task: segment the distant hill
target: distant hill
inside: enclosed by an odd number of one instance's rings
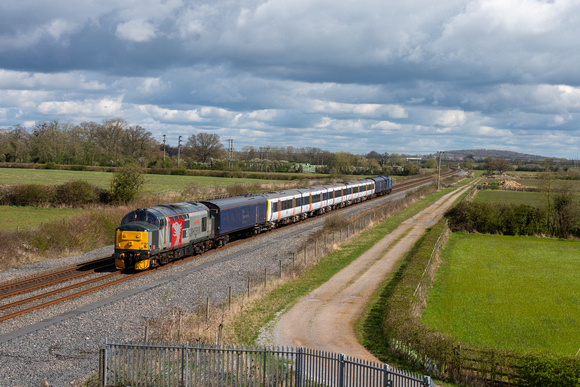
[[[475,161],[479,161],[488,157],[495,158],[502,158],[510,160],[519,159],[523,161],[542,161],[545,157],[543,156],[527,154],[517,152],[500,150],[476,149],[472,149],[470,150],[453,150],[445,151],[443,157],[447,159],[449,158],[454,159],[462,159],[468,156],[473,157]]]

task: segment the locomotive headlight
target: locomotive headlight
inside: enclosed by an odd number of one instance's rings
[[[136,239],[140,239],[141,235],[140,237],[140,234],[136,234]]]
[[[122,236],[123,239],[126,239],[127,237],[126,233],[125,235],[124,233]]]

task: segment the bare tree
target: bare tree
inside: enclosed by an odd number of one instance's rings
[[[200,132],[196,135],[189,136],[186,146],[190,149],[195,160],[206,163],[211,158],[220,158],[224,151],[224,147],[220,140],[220,135]]]
[[[513,170],[513,166],[511,165],[509,161],[504,158],[498,158],[494,160],[493,159],[492,165],[495,170],[497,170],[500,175],[507,171],[509,171]]]

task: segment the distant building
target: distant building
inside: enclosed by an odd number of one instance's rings
[[[307,163],[297,163],[296,166],[298,170],[301,166],[302,168],[302,172],[304,172],[315,173],[318,166]]]

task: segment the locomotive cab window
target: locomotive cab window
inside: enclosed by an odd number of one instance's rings
[[[205,217],[203,218],[202,219],[202,232],[206,232],[207,230],[207,218]]]

